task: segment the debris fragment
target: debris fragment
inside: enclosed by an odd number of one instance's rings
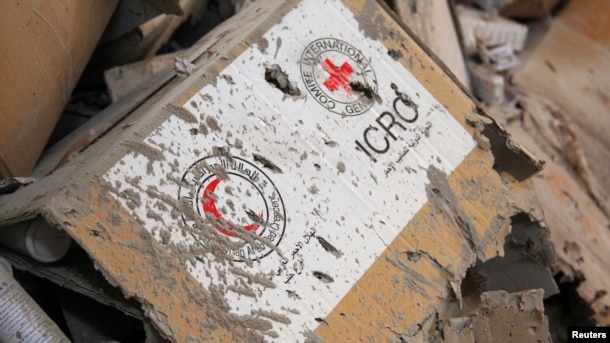
[[[481,295],[481,302],[477,309],[471,314],[463,317],[453,317],[443,326],[443,333],[446,342],[472,343],[477,342],[502,342],[506,341],[525,342],[551,342],[548,319],[544,314],[543,291],[538,289],[515,293],[509,293],[502,291],[486,292]]]
[[[183,77],[183,78],[188,76],[192,74],[193,73],[195,69],[195,65],[194,65],[183,56],[179,56],[175,58],[174,63],[174,69],[178,76]]]
[[[515,52],[523,50],[526,42],[528,31],[528,27],[519,23],[506,19],[496,15],[488,15],[481,11],[471,8],[463,6],[458,6],[457,12],[464,38],[464,47],[468,56],[476,52],[478,46],[482,44],[486,46],[496,46],[505,44],[509,44]]]
[[[490,105],[503,103],[505,99],[505,81],[503,76],[495,73],[484,65],[469,63],[469,69],[471,73],[473,91],[478,98],[486,104]]]
[[[265,70],[265,80],[283,92],[284,94],[297,97],[301,95],[301,91],[296,87],[292,85],[288,78],[288,76],[281,68],[278,64],[273,64],[266,67]]]
[[[258,154],[254,153],[252,155],[254,159],[254,161],[261,163],[264,167],[274,172],[275,173],[283,173],[282,169],[272,162],[266,158]]]
[[[317,278],[319,280],[325,283],[330,283],[334,282],[334,279],[330,276],[329,275],[319,271],[314,271],[313,274],[313,276]]]

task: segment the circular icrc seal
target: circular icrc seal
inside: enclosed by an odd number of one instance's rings
[[[283,200],[278,190],[272,181],[262,170],[252,163],[242,158],[236,157],[209,156],[201,159],[191,165],[181,178],[183,182],[179,190],[178,197],[180,201],[188,203],[196,213],[205,218],[215,218],[217,232],[236,243],[237,248],[227,248],[227,254],[232,256],[234,261],[258,260],[270,254],[273,250],[273,246],[279,246],[284,234],[286,225],[286,215]],[[245,230],[256,235],[261,238],[247,241],[239,239],[239,230]],[[198,223],[188,221],[183,213],[182,218],[186,224],[198,230]]]
[[[320,38],[307,45],[302,54],[300,62],[301,75],[306,88],[316,101],[330,111],[343,115],[352,116],[360,115],[371,108],[377,95],[377,78],[369,60],[359,49],[344,41],[333,38]]]

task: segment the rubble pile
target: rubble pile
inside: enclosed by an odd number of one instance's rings
[[[61,6],[27,0],[2,2],[0,117],[0,342],[457,342],[569,342],[575,337],[607,337],[610,325],[610,103],[608,0],[202,0],[68,1]]]

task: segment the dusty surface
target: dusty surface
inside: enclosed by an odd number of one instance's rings
[[[594,196],[589,190],[587,183],[582,177],[582,158],[574,158],[582,155],[577,138],[569,133],[572,125],[564,119],[563,110],[547,99],[532,95],[523,95],[521,101],[524,110],[521,115],[508,121],[507,129],[537,156],[546,161],[544,170],[532,179],[545,221],[550,231],[550,237],[557,259],[552,269],[560,284],[574,284],[575,291],[586,305],[579,310],[575,308],[571,310],[576,312],[585,311],[584,317],[576,320],[589,320],[604,326],[610,324],[610,298],[607,294],[610,287],[607,277],[603,277],[610,268],[610,262],[602,252],[610,250],[610,235],[608,228],[610,222]]]
[[[550,119],[554,122],[552,126],[544,125],[543,132],[554,131],[570,161],[585,184],[586,188],[607,216],[610,215],[610,175],[606,163],[599,162],[610,160],[610,122],[607,115],[610,109],[610,98],[608,94],[610,83],[607,72],[610,68],[610,57],[608,53],[610,42],[608,35],[601,32],[608,32],[608,23],[600,13],[607,13],[610,9],[608,1],[573,2],[566,6],[554,20],[548,32],[522,67],[514,72],[513,82],[529,92],[543,96],[554,102],[562,111],[551,111]],[[593,26],[599,29],[592,30]]]
[[[450,318],[443,328],[445,342],[451,343],[498,342],[551,342],[549,331],[548,320],[544,314],[543,295],[542,290],[531,290],[518,293],[509,293],[502,291],[488,292],[481,294],[481,304],[472,314],[462,317]]]
[[[260,35],[295,5],[296,1],[284,4],[268,1],[258,1],[239,17],[213,32],[207,42],[207,53],[191,61],[197,66],[189,77],[172,80],[171,86],[140,107],[127,120],[51,175],[16,193],[0,198],[1,225],[32,217],[39,212],[52,223],[67,230],[96,262],[99,269],[111,284],[120,286],[125,296],[135,298],[141,303],[145,314],[162,334],[174,341],[265,341],[277,337],[277,328],[290,322],[290,316],[283,313],[299,310],[290,308],[281,313],[261,311],[238,315],[233,312],[225,297],[232,292],[249,299],[256,299],[259,286],[275,290],[278,284],[259,273],[248,272],[227,253],[227,247],[236,251],[248,244],[270,249],[282,257],[298,257],[300,247],[285,252],[246,230],[234,231],[241,240],[236,242],[218,234],[219,229],[228,231],[234,225],[210,216],[200,216],[190,205],[162,192],[164,184],[147,187],[144,181],[148,174],[156,173],[155,163],[163,159],[169,164],[166,182],[181,185],[190,181],[174,175],[181,171],[176,164],[142,141],[166,119],[175,117],[193,126],[192,135],[226,136],[214,150],[216,157],[235,158],[226,147],[241,149],[243,143],[225,129],[220,113],[210,113],[201,118],[193,118],[178,109],[205,85],[215,83],[223,68],[255,41],[260,43],[260,50],[274,50],[273,44],[260,41]],[[479,136],[482,148],[474,148],[450,176],[434,167],[425,168],[428,201],[364,274],[328,316],[312,318],[318,325],[315,331],[303,332],[303,341],[348,341],[367,336],[377,340],[423,339],[439,333],[438,314],[448,300],[462,300],[460,283],[472,265],[502,254],[510,219],[516,210],[494,165],[507,156],[520,168],[528,167],[523,177],[537,170],[534,159],[510,142],[505,132],[489,119],[473,125],[472,116],[479,112],[473,102],[450,77],[373,1],[350,1],[346,4],[356,13],[365,35],[382,41],[393,58],[401,62],[439,101],[468,133]],[[124,180],[123,184],[103,182],[102,175],[128,153],[143,161],[139,176]],[[301,244],[314,244],[322,249],[325,258],[345,258],[345,251],[333,240],[314,231],[307,231]],[[219,285],[205,288],[184,266],[197,264],[208,266],[211,272],[229,271],[219,275]],[[178,240],[162,229],[156,230],[146,227],[145,218],[161,223],[167,218],[180,223],[176,229],[185,240]],[[273,176],[288,172],[269,155],[255,154],[251,158]],[[325,169],[326,163],[319,152],[297,153],[298,160],[313,164],[313,170]],[[338,279],[323,270],[316,270],[311,273],[320,288],[339,283]],[[282,70],[274,68],[269,76],[280,90],[290,91],[290,80],[284,80]],[[229,178],[227,168],[200,163],[201,173],[213,171],[222,180]],[[342,177],[351,172],[343,159],[330,165]],[[312,195],[321,192],[320,181],[304,184]],[[237,28],[245,24],[257,28],[247,34]],[[238,284],[222,283],[227,277],[239,276]],[[303,300],[298,293],[286,293],[295,303]],[[486,146],[487,129],[496,134]],[[505,147],[501,155],[492,156],[495,147]],[[138,210],[146,199],[152,199],[145,211]],[[325,144],[330,149],[337,148],[337,143],[330,140]],[[265,123],[260,114],[253,114],[252,119]],[[207,244],[187,244],[189,238]],[[208,202],[214,200],[210,194],[203,193]],[[245,266],[254,265],[255,261],[245,260]],[[222,211],[233,211],[229,203]],[[231,80],[223,76],[221,81],[230,84]],[[258,215],[249,211],[249,220]],[[173,151],[170,144],[163,149]],[[383,228],[384,222],[374,224]],[[337,115],[337,121],[346,119]]]

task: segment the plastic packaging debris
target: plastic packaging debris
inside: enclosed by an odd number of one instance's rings
[[[58,327],[26,292],[13,277],[10,269],[4,267],[9,263],[5,260],[0,258],[0,342],[6,343],[45,342],[54,342],[61,343],[70,341]]]
[[[508,70],[517,67],[520,63],[520,59],[516,56],[512,47],[510,44],[504,44],[498,46],[489,48],[481,45],[479,47],[479,54],[485,64],[495,71],[500,72]]]
[[[471,62],[469,66],[471,73],[473,92],[478,99],[489,105],[502,103],[505,99],[505,82],[504,77],[495,73],[484,65],[476,64]]]
[[[478,44],[482,44],[485,46],[496,46],[504,44],[510,44],[514,51],[520,51],[524,48],[528,32],[528,27],[524,25],[506,19],[493,14],[489,14],[472,8],[458,6],[457,11],[463,35],[464,43],[464,47],[468,55],[476,52]]]

